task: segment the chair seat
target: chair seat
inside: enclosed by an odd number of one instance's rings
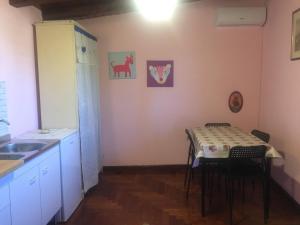
[[[263,170],[260,163],[256,162],[252,160],[239,160],[231,164],[231,175],[233,178],[235,177],[239,178],[244,177],[253,177],[262,174]]]

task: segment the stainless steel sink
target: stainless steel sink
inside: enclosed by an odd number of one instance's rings
[[[0,153],[20,152],[29,152],[39,150],[47,144],[44,143],[9,143],[11,144],[7,144],[1,147],[0,148]]]
[[[16,154],[4,154],[0,155],[0,160],[16,160],[20,159],[24,157],[24,155]]]

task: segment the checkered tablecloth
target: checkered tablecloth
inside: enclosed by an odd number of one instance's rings
[[[280,153],[272,146],[262,141],[253,135],[247,133],[236,127],[201,127],[197,128],[191,129],[196,147],[196,152],[195,154],[198,159],[203,157],[206,158],[229,158],[229,151],[231,147],[238,146],[245,146],[266,145],[267,147],[266,157],[275,158],[281,158]]]

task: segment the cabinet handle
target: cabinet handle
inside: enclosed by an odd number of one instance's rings
[[[42,171],[42,175],[44,175],[48,174],[48,167],[44,168]]]
[[[29,180],[29,185],[31,186],[36,183],[36,181],[37,177],[35,176]]]

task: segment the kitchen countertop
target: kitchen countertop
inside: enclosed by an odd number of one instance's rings
[[[1,147],[9,143],[43,143],[47,144],[40,149],[35,151],[18,153],[11,153],[14,154],[21,154],[25,156],[23,159],[15,160],[0,160],[0,178],[4,176],[18,168],[24,164],[42,154],[52,147],[59,143],[61,141],[55,139],[51,140],[45,140],[33,139],[35,140],[29,139],[12,139],[12,140],[1,144],[0,147]],[[0,153],[1,154],[7,154],[5,153]]]
[[[23,134],[17,137],[17,139],[57,139],[61,140],[75,133],[76,132],[78,132],[78,129],[62,128],[58,128],[60,129],[52,129],[34,130],[30,131]]]
[[[24,164],[24,161],[22,160],[0,160],[0,178],[9,173],[13,171],[17,168]]]

